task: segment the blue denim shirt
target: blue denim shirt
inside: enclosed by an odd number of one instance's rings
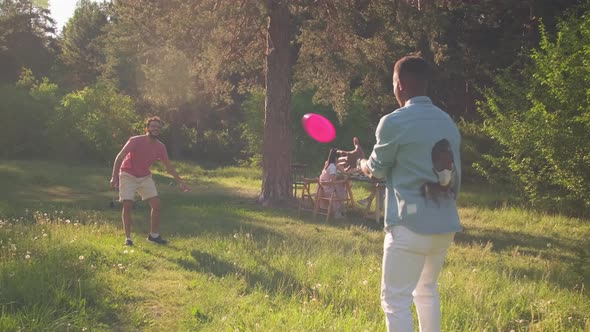
[[[405,106],[381,118],[376,131],[376,143],[366,165],[376,177],[386,179],[385,227],[402,225],[417,233],[424,234],[436,234],[460,231],[461,229],[456,203],[459,192],[461,176],[460,153],[460,134],[458,128],[448,114],[432,104],[432,100],[424,95],[407,100]],[[445,146],[450,147],[447,160],[453,159],[454,170],[450,184],[443,187],[439,186],[439,180],[434,168],[435,152],[434,145],[441,141],[446,142]]]

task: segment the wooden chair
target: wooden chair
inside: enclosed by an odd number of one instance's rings
[[[326,182],[320,181],[318,183],[318,187],[314,210],[314,220],[318,214],[326,215],[326,222],[329,222],[330,217],[333,215],[333,211],[334,203],[339,202],[344,206],[347,202],[350,206],[354,205],[354,201],[351,188],[350,180],[348,178],[344,179]],[[346,197],[338,198],[335,187],[340,185],[344,185],[345,187]],[[327,202],[329,206],[325,210],[320,208],[320,206],[323,201]],[[330,192],[332,194],[325,194]]]
[[[307,165],[303,164],[291,164],[291,173],[292,193],[292,197],[298,198],[297,197],[298,188],[299,189],[303,189],[304,184],[303,179],[306,179],[305,178],[307,171]]]
[[[315,201],[316,193],[311,186],[319,184],[319,178],[303,178],[302,183],[301,196],[299,200],[299,204],[298,211],[299,215],[301,215],[301,211],[314,211],[316,202]]]

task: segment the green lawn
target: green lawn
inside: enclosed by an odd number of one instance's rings
[[[294,209],[264,209],[254,202],[260,186],[260,170],[244,168],[203,169],[191,164],[177,164],[180,173],[192,187],[191,193],[182,193],[161,170],[154,173],[163,201],[161,233],[171,241],[166,247],[146,242],[149,210],[146,203],[139,203],[134,211],[134,248],[125,247],[119,208],[111,209],[113,192],[109,190],[110,169],[105,167],[72,166],[46,162],[2,161],[0,165],[0,295],[0,331],[320,331],[385,331],[379,300],[383,232],[372,222],[363,220],[354,212],[346,220],[325,224],[322,217],[315,222],[309,213],[299,216]],[[590,297],[586,288],[590,283],[590,221],[533,212],[511,206],[509,197],[487,186],[475,186],[465,189],[460,199],[460,213],[466,230],[457,236],[440,279],[444,331],[590,331]],[[366,189],[358,187],[354,189],[357,200],[366,194]]]

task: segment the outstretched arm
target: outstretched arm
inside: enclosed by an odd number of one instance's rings
[[[180,187],[184,192],[188,192],[190,189],[181,178],[176,171],[174,166],[172,165],[168,159],[161,160],[164,164],[166,168],[168,174],[172,175],[175,179]]]

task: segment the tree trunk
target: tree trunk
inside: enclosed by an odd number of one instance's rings
[[[291,97],[290,24],[290,15],[287,1],[269,0],[267,4],[269,16],[267,32],[267,44],[265,70],[266,89],[265,106],[265,117],[263,147],[263,175],[261,192],[259,198],[259,202],[266,206],[271,206],[287,202],[291,197],[291,186],[290,169],[292,146],[290,101]]]

